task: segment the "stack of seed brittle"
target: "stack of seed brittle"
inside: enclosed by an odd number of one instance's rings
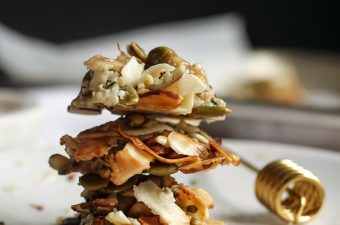
[[[86,200],[71,207],[77,213],[76,217],[64,219],[60,224],[65,225],[189,225],[193,224],[208,225],[218,225],[224,222],[209,220],[209,211],[214,205],[212,198],[207,192],[199,188],[190,188],[177,182],[171,175],[179,171],[186,174],[206,171],[225,164],[238,166],[239,157],[221,148],[221,141],[213,138],[197,126],[202,121],[212,121],[224,119],[225,115],[230,111],[222,100],[216,97],[208,82],[204,71],[199,64],[190,64],[178,56],[172,49],[165,47],[157,47],[146,54],[136,43],[132,43],[115,59],[97,55],[84,62],[89,70],[83,79],[81,91],[69,107],[69,111],[79,113],[100,113],[103,108],[115,113],[123,115],[119,119],[81,132],[75,138],[65,134],[61,139],[61,144],[66,147],[67,157],[59,154],[52,155],[49,160],[50,166],[62,175],[78,172],[82,174],[78,182],[84,189],[80,195]]]

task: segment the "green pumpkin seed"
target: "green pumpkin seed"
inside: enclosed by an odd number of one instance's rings
[[[129,127],[136,128],[140,127],[145,123],[146,119],[144,115],[140,114],[132,113],[133,114],[128,114],[125,119],[126,119],[126,122]]]
[[[137,43],[133,42],[131,44],[127,46],[127,50],[129,54],[138,58],[144,62],[146,61],[147,56],[145,52]]]
[[[166,176],[177,172],[178,171],[178,167],[176,165],[170,164],[172,165],[166,164],[162,164],[158,163],[160,164],[155,164],[150,167],[146,172],[152,175],[159,176]]]
[[[198,106],[200,107],[193,108],[193,114],[201,115],[212,116],[221,116],[225,115],[231,111],[228,108],[219,106]]]
[[[190,213],[196,213],[198,211],[197,207],[193,205],[190,205],[186,207],[186,211]]]
[[[201,130],[197,127],[189,125],[186,122],[182,121],[176,126],[176,130],[179,131],[183,131],[189,133],[195,133],[200,131]]]
[[[60,224],[61,225],[79,225],[80,223],[80,217],[70,217],[72,218],[67,218],[63,220]]]
[[[114,185],[114,184],[110,182],[110,184],[106,187],[99,190],[101,192],[110,194],[123,192],[124,191],[130,188],[135,184],[137,183],[139,178],[138,176],[133,176],[135,177],[132,177],[127,181],[123,184],[121,185]]]
[[[49,161],[48,161],[51,168],[52,168],[58,171],[62,171],[72,163],[71,160],[64,156],[59,154],[55,154],[51,156],[50,155]]]
[[[84,175],[79,178],[79,184],[85,188],[86,189],[91,191],[98,190],[104,188],[106,188],[109,184],[110,182],[111,181],[100,177],[100,175],[98,174],[93,173],[89,173]]]
[[[183,63],[188,64],[188,63],[176,54],[174,50],[168,47],[160,46],[162,47],[157,47],[151,50],[148,54],[146,61],[148,67],[150,67],[150,66],[162,63],[166,63],[171,65],[177,68],[179,65]]]

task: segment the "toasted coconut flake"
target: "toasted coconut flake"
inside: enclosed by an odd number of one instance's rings
[[[84,63],[85,67],[86,65],[88,69],[95,71],[109,71],[107,70],[119,71],[122,69],[123,65],[123,63],[117,60],[111,58],[105,57],[99,54],[98,54],[85,61]]]
[[[190,133],[189,135],[194,138],[195,138],[200,142],[205,144],[209,144],[209,140],[207,138],[202,135],[198,133]]]
[[[60,143],[61,145],[65,145],[70,148],[76,148],[77,146],[77,142],[72,137],[68,135],[65,135],[60,138]]]
[[[189,125],[193,126],[198,127],[202,121],[203,120],[197,119],[184,119],[183,121]]]
[[[203,120],[197,119],[179,118],[163,116],[158,115],[158,116],[154,118],[156,120],[163,123],[167,123],[173,125],[177,125],[182,121],[183,121],[188,124],[192,126],[198,127],[202,121]]]
[[[138,62],[134,56],[129,59],[129,60],[124,66],[121,70],[121,74],[124,79],[126,85],[127,84],[133,86],[135,86],[137,83],[144,69],[144,63],[141,64],[139,63]]]
[[[214,202],[210,194],[206,191],[200,188],[192,188],[194,189],[190,189],[203,200],[209,209],[213,208],[214,206]]]
[[[181,96],[184,96],[188,94],[193,94],[202,92],[208,88],[206,84],[200,79],[196,76],[191,74],[184,74],[181,78],[171,85],[165,89],[165,90],[173,92]]]
[[[128,218],[132,225],[141,225],[141,224],[137,219],[133,218]]]
[[[168,148],[169,147],[170,147],[168,140],[168,138],[166,136],[160,135],[156,137],[155,140],[157,143]]]
[[[134,194],[137,200],[142,202],[151,209],[152,213],[159,215],[161,223],[172,225],[190,225],[190,217],[186,215],[184,211],[175,203],[176,201],[170,188],[165,188],[162,189],[153,182],[149,180],[139,184],[139,185],[134,187]]]
[[[183,95],[183,100],[182,100],[180,105],[170,112],[177,113],[185,115],[190,114],[194,105],[194,94],[190,93],[184,96]]]
[[[139,139],[136,137],[130,136],[123,132],[120,127],[117,130],[121,135],[122,136],[127,139],[134,143],[137,147],[143,150],[154,157],[157,160],[164,163],[169,164],[181,163],[190,162],[194,162],[199,160],[200,159],[196,156],[192,156],[174,159],[169,159],[162,157],[158,155],[147,146]]]
[[[78,146],[78,142],[75,139],[68,135],[65,135],[61,137],[60,142],[61,145],[65,145],[66,147],[66,153],[71,157],[73,157],[74,153]]]
[[[224,163],[235,165],[233,166],[238,166],[240,163],[240,159],[237,155],[233,154],[232,153],[227,151],[221,147],[221,145],[214,141],[210,140],[209,142],[210,146],[218,152],[223,156],[224,156],[226,160],[225,159]]]
[[[159,144],[152,144],[150,147],[151,150],[156,154],[160,156],[168,154],[172,151],[171,149]]]
[[[81,133],[76,137],[79,139],[93,139],[98,138],[113,137],[117,137],[120,135],[117,132],[113,131],[90,131],[92,132],[87,132]]]
[[[156,119],[156,120],[163,123],[167,123],[172,125],[176,125],[180,123],[181,121],[181,119],[179,118],[171,117],[159,116],[158,116],[154,118]]]
[[[209,159],[195,162],[179,167],[179,170],[184,173],[186,174],[199,172],[201,171],[205,171],[216,168],[218,165],[223,163],[225,159],[225,157],[217,157],[215,158]]]
[[[160,77],[162,73],[167,72],[169,72],[175,70],[176,68],[170,65],[165,63],[160,63],[162,64],[157,64],[152,66],[145,70],[142,74],[143,75],[149,74],[154,77]]]
[[[104,218],[112,224],[117,225],[132,225],[131,221],[126,217],[122,211],[119,211],[115,212],[111,212]]]
[[[81,141],[76,150],[74,154],[74,159],[78,161],[87,161],[92,159],[95,158],[101,157],[107,154],[109,150],[109,147],[105,145],[104,145],[103,141],[101,141],[97,139],[86,139],[82,141]]]
[[[203,145],[198,142],[195,141],[191,138],[185,135],[175,131],[172,131],[168,136],[168,141],[171,148],[177,153],[182,155],[193,156],[199,156],[201,152],[205,151],[206,149]]]
[[[111,167],[112,171],[111,176],[111,181],[116,185],[121,185],[127,181],[128,179],[137,174],[140,174],[142,171],[150,168],[150,163],[154,158],[149,154],[142,150],[141,150],[136,146],[130,142],[125,145],[124,150],[118,151],[115,155],[115,162],[112,163]]]
[[[133,106],[139,110],[144,110],[151,111],[153,110],[158,111],[160,110],[165,111],[177,108],[181,103],[183,99],[183,97],[176,94],[172,92],[161,90],[156,90],[158,91],[149,92],[144,95],[141,95],[139,101]]]
[[[138,218],[138,219],[141,224],[142,225],[162,225],[159,220],[159,216],[142,216]]]
[[[198,220],[202,220],[204,221],[209,219],[208,203],[207,202],[206,203],[204,198],[202,198],[200,194],[198,194],[194,191],[187,187],[183,186],[181,186],[179,192],[177,196],[177,202],[182,209],[187,209],[187,207],[194,206],[197,208],[197,212],[188,212],[193,218]]]

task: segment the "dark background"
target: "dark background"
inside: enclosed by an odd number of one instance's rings
[[[279,1],[275,0],[257,1],[244,1],[224,0],[216,1],[212,0],[206,1],[183,0],[159,1],[122,0],[118,1],[82,1],[60,0],[51,1],[47,0],[32,1],[2,0],[0,4],[0,21],[5,24],[28,35],[41,38],[55,43],[59,43],[96,36],[151,24],[188,19],[227,12],[238,12],[244,17],[251,42],[254,47],[290,47],[331,52],[340,52],[340,16],[338,3],[329,1]]]

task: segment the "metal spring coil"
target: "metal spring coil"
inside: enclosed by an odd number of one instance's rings
[[[296,224],[300,224],[308,222],[316,216],[322,207],[324,198],[324,190],[320,181],[314,174],[293,162],[293,161],[285,159],[286,160],[279,160],[271,163],[262,169],[258,174],[256,181],[255,189],[257,198],[270,210],[282,219],[287,222]]]

